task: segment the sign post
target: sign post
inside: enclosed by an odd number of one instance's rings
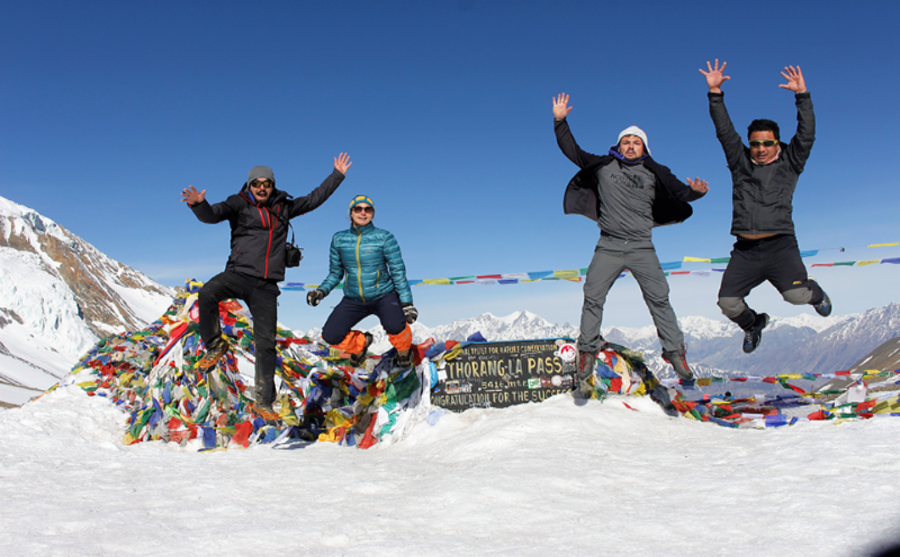
[[[576,348],[572,339],[545,339],[538,340],[480,343],[472,343],[463,348],[459,356],[450,361],[442,361],[443,367],[439,369],[439,380],[432,394],[432,403],[444,409],[460,412],[470,408],[498,408],[530,402],[540,402],[553,395],[571,391],[576,387]]]

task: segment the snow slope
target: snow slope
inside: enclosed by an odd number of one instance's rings
[[[541,403],[444,415],[434,427],[422,422],[400,443],[359,450],[326,443],[273,445],[208,453],[182,452],[177,445],[156,442],[122,446],[125,417],[108,402],[70,386],[19,408],[0,410],[0,555],[360,555],[365,557],[415,555],[535,555],[845,556],[866,555],[879,545],[900,540],[900,446],[900,419],[889,417],[864,421],[807,423],[779,429],[735,430],[665,415],[647,398],[613,398],[576,407],[570,395],[560,395]]]

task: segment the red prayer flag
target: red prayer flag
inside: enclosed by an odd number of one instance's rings
[[[249,437],[253,430],[253,425],[251,421],[242,422],[235,425],[235,433],[232,438],[232,441],[239,444],[246,448],[249,444]]]

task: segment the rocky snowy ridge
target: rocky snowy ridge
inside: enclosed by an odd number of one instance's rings
[[[0,401],[12,402],[49,387],[70,369],[73,362],[102,336],[128,329],[137,329],[160,316],[174,296],[174,289],[161,285],[145,275],[109,258],[90,244],[51,220],[26,207],[0,197]]]

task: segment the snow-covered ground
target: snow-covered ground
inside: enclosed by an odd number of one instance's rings
[[[105,399],[87,397],[78,387],[67,387],[19,408],[0,410],[0,555],[41,555],[512,555],[856,556],[869,554],[877,545],[900,541],[900,446],[900,419],[891,417],[841,423],[819,422],[766,430],[735,430],[664,415],[649,398],[613,398],[577,407],[570,395],[560,395],[543,403],[444,415],[434,426],[421,422],[403,442],[361,450],[324,443],[295,443],[207,453],[185,452],[176,445],[156,442],[122,446],[126,417]]]

